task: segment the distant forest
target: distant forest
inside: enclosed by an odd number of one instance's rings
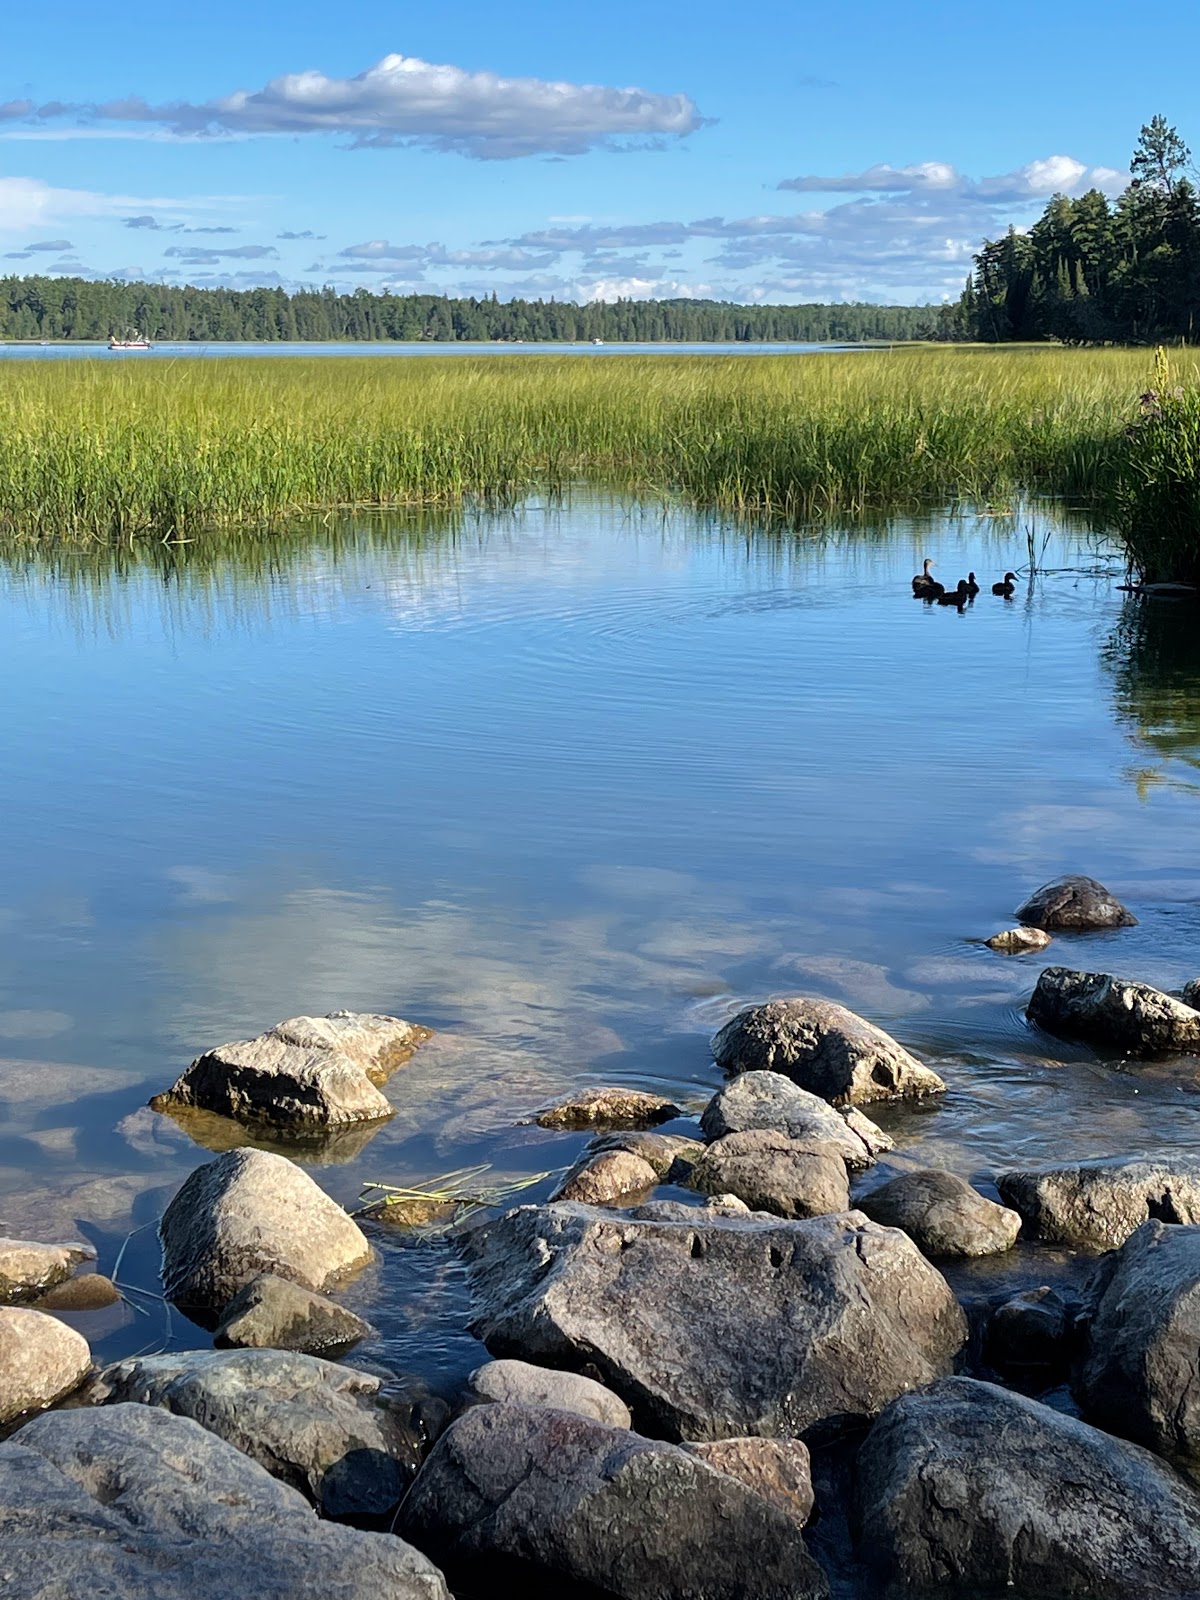
[[[937,338],[948,308],[854,304],[779,306],[747,306],[708,300],[619,301],[613,304],[461,298],[373,293],[363,288],[344,295],[328,289],[290,293],[272,287],[242,291],[53,277],[0,277],[0,339],[104,340],[131,327],[157,341],[584,341],[687,342],[854,342]]]
[[[1076,199],[1054,195],[1040,219],[1025,233],[1010,228],[1004,238],[985,243],[960,303],[951,337],[989,341],[1056,339],[1068,344],[1200,340],[1200,196],[1189,176],[1192,155],[1175,129],[1159,115],[1143,128],[1131,162],[1131,182],[1113,204],[1096,189]]]

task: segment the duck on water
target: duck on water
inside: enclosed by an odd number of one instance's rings
[[[936,596],[936,603],[941,606],[955,606],[960,612],[972,597],[967,579],[960,579],[955,590],[942,592]]]
[[[1002,581],[993,584],[991,592],[995,595],[1010,598],[1014,592],[1015,584],[1017,575],[1011,571],[1006,573]]]

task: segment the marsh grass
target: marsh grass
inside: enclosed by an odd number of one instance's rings
[[[1001,504],[1024,491],[1113,506],[1125,478],[1131,425],[1150,376],[1146,352],[941,347],[799,356],[565,357],[523,355],[384,362],[358,358],[11,363],[0,373],[0,525],[10,536],[104,541],[194,539],[213,529],[280,528],[296,517],[342,508],[515,503],[532,492],[562,494],[579,483],[731,513],[809,521],[968,502]],[[1179,362],[1180,381],[1196,381],[1195,359]]]

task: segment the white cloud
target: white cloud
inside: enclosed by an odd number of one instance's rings
[[[1096,187],[1109,194],[1119,191],[1128,180],[1128,175],[1103,166],[1091,167],[1071,156],[1055,155],[1031,161],[1010,173],[973,180],[948,163],[931,161],[898,168],[882,162],[860,172],[837,176],[803,175],[780,181],[778,189],[810,193],[903,194],[942,192],[991,204],[1048,198],[1058,191],[1074,196]]]

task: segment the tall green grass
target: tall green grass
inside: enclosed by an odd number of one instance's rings
[[[211,528],[281,525],[294,516],[341,507],[504,502],[585,482],[637,495],[677,498],[707,509],[810,520],[969,501],[994,502],[1028,490],[1113,507],[1125,481],[1138,396],[1150,380],[1144,351],[906,348],[798,357],[565,357],[522,355],[443,359],[301,358],[167,362],[130,356],[94,361],[0,364],[0,525],[10,534],[83,539],[192,538]],[[1196,381],[1195,361],[1179,363],[1180,381]]]

